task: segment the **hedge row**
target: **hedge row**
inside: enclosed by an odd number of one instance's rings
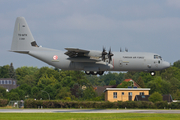
[[[115,102],[111,102],[105,101],[107,102],[101,101],[103,102],[91,101],[69,101],[51,100],[26,100],[24,106],[24,108],[37,108],[43,106],[43,108],[143,108],[160,109],[165,109],[163,108],[169,109],[167,108],[176,109],[180,109],[180,103],[174,103],[168,104],[167,102],[161,101],[163,102],[158,102],[154,103],[145,101],[132,101],[120,102],[122,101]]]
[[[7,106],[7,105],[9,101],[10,100],[4,99],[0,99],[0,107],[4,107]]]

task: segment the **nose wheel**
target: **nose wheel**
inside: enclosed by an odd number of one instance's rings
[[[151,76],[155,76],[156,73],[153,71],[150,72]]]

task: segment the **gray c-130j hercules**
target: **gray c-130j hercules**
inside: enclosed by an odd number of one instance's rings
[[[101,51],[90,50],[86,50],[75,48],[64,48],[68,51],[62,52],[64,51],[57,50],[41,47],[39,47],[34,39],[26,21],[24,17],[17,17],[15,24],[15,25],[11,49],[10,51],[20,53],[28,54],[48,64],[63,70],[84,70],[86,74],[88,74],[97,75],[97,74],[101,75],[106,71],[145,71],[150,72],[152,76],[154,76],[156,71],[162,70],[167,68],[170,67],[170,63],[167,62],[162,59],[160,55],[154,53],[136,52],[116,52],[112,53],[110,48],[110,50],[106,52],[105,48]]]

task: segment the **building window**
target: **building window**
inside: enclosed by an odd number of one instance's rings
[[[7,80],[5,80],[5,84],[7,84]]]
[[[144,95],[144,92],[140,92],[140,95]]]
[[[129,92],[129,96],[132,96],[132,92]]]
[[[122,92],[122,95],[124,95],[124,92]]]
[[[2,84],[4,84],[4,80],[2,80]]]
[[[9,84],[12,84],[12,80],[9,80]]]
[[[2,84],[1,80],[0,79],[0,84]]]
[[[13,81],[13,85],[15,85],[15,81]]]
[[[113,98],[117,98],[117,92],[113,92]]]

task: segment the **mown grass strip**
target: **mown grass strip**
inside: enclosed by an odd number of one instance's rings
[[[155,114],[133,113],[0,113],[0,120],[63,120],[61,119],[66,120],[162,120],[179,120],[180,116],[180,114]]]

